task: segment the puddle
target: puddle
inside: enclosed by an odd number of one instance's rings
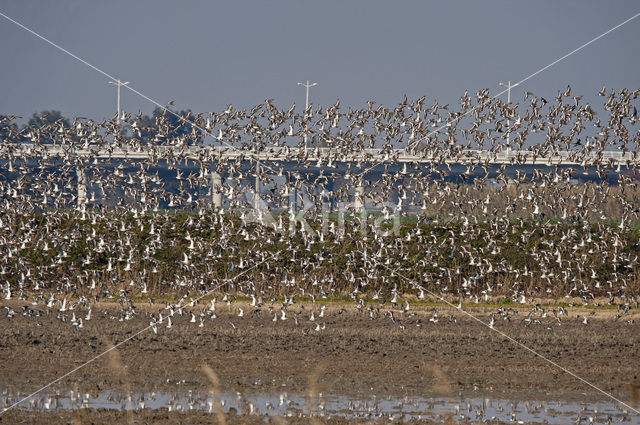
[[[248,414],[265,416],[300,417],[316,416],[373,419],[415,419],[444,420],[452,416],[460,422],[497,420],[512,423],[564,424],[571,423],[635,423],[634,415],[616,404],[607,402],[583,403],[557,401],[518,401],[502,399],[475,398],[377,397],[356,397],[333,394],[320,394],[310,404],[306,397],[298,394],[278,393],[253,393],[245,394],[224,392],[215,397],[208,393],[182,392],[159,392],[137,393],[129,397],[113,390],[93,395],[74,391],[60,391],[46,394],[40,394],[16,407],[21,409],[45,411],[49,410],[94,408],[113,409],[153,409],[166,408],[170,411],[202,411],[214,413],[220,402],[225,413]],[[11,405],[28,394],[4,390],[0,399],[0,410]]]

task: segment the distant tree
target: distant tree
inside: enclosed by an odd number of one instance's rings
[[[26,128],[42,128],[46,126],[50,127],[45,131],[40,133],[39,143],[51,143],[58,138],[57,130],[57,126],[61,124],[66,128],[69,129],[71,125],[69,119],[63,116],[61,112],[57,110],[42,110],[44,111],[34,113],[27,123]],[[75,137],[71,138],[75,140]]]
[[[194,117],[190,109],[178,111],[165,110],[159,107],[156,107],[153,112],[153,117],[155,118],[156,124],[164,125],[168,128],[168,132],[167,136],[170,138],[183,137],[187,137],[193,130],[192,122]]]
[[[154,138],[157,131],[156,120],[148,115],[144,115],[139,115],[137,119],[136,118],[134,122],[135,126],[132,125],[130,129],[132,137],[137,138],[144,142],[148,142]]]
[[[5,140],[14,140],[16,136],[15,136],[18,131],[18,127],[14,121],[14,117],[0,114],[0,139]]]
[[[134,119],[127,129],[130,135],[146,143],[153,141],[158,133],[164,135],[160,140],[164,141],[180,137],[184,138],[185,143],[192,144],[194,127],[191,123],[195,124],[196,128],[203,125],[198,119],[202,121],[201,115],[197,117],[193,115],[191,110],[172,111],[157,107],[153,111],[151,116],[147,115],[138,114]]]
[[[27,123],[28,126],[33,127],[41,127],[45,125],[52,125],[61,122],[66,128],[70,127],[70,123],[68,119],[62,115],[61,111],[55,110],[46,110],[34,113]]]

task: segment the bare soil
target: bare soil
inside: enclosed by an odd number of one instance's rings
[[[215,415],[199,412],[180,413],[176,412],[169,412],[165,409],[137,411],[133,413],[133,417],[128,416],[126,412],[103,409],[88,409],[90,410],[68,411],[59,412],[55,416],[47,413],[39,412],[8,412],[4,418],[0,415],[0,423],[25,424],[56,425],[63,423],[76,424],[109,425],[116,423],[126,423],[130,422],[146,424],[173,424],[177,425],[188,424],[221,424]],[[282,418],[278,417],[266,418],[253,415],[244,415],[232,416],[226,415],[225,420],[227,425],[279,425],[283,424],[294,425],[340,425],[344,424],[353,425],[378,425],[401,424],[411,425],[415,424],[428,425],[435,423],[427,420],[417,420],[403,421],[399,419],[391,421],[387,419],[374,420],[356,419],[347,420],[339,418],[313,418],[313,423],[307,418]],[[504,424],[504,422],[481,422],[485,424]],[[454,424],[453,419],[448,422]]]
[[[430,322],[434,307],[414,307],[406,314],[394,309],[394,320],[384,314],[391,309],[381,308],[379,318],[371,319],[368,311],[351,306],[329,306],[324,317],[319,319],[319,304],[289,305],[286,320],[272,321],[274,314],[264,305],[260,319],[247,304],[218,305],[215,319],[205,318],[203,328],[191,322],[189,310],[199,313],[198,305],[172,317],[172,328],[158,323],[157,334],[149,329],[52,385],[49,389],[76,389],[94,394],[106,390],[137,391],[194,391],[283,392],[305,394],[329,393],[359,395],[481,396],[549,400],[609,400],[596,390],[455,309],[438,308],[438,323]],[[0,309],[0,387],[14,391],[33,392],[149,326],[149,314],[158,312],[160,306],[138,305],[136,317],[121,322],[116,305],[93,305],[92,318],[78,330],[68,322],[73,314],[10,300],[0,305],[13,308],[16,314],[11,319]],[[557,321],[549,310],[546,318],[537,313],[529,326],[525,326],[526,309],[508,320],[496,314],[495,328],[614,396],[634,404],[640,383],[640,315],[636,309],[615,321],[615,310],[600,310],[583,323],[590,310],[569,309],[569,316]],[[124,412],[92,409],[75,412],[26,412],[18,407],[0,415],[2,423],[72,423],[80,415],[79,423],[121,423]],[[216,423],[214,417],[200,412],[182,413],[143,410],[133,413],[138,423]],[[43,311],[41,317],[24,316],[22,306]],[[469,311],[488,323],[490,310],[478,309]],[[220,382],[214,385],[202,366],[209,366]],[[250,419],[228,418],[228,423],[251,423]],[[83,319],[87,310],[75,309],[76,316]],[[309,321],[311,309],[315,311],[316,321]],[[298,311],[301,322],[298,326],[293,319]],[[338,419],[320,423],[345,423]],[[319,322],[326,329],[314,330]],[[244,316],[238,317],[239,308],[243,308]],[[280,305],[274,304],[279,317]]]

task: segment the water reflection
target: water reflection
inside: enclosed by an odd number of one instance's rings
[[[255,393],[243,394],[232,392],[221,392],[218,399],[209,393],[181,392],[150,392],[127,395],[113,391],[105,391],[98,394],[92,394],[73,391],[59,391],[46,394],[40,394],[17,407],[28,410],[45,410],[96,408],[109,409],[155,409],[166,408],[170,411],[201,411],[214,413],[218,405],[227,413],[290,417],[316,416],[373,419],[425,419],[437,421],[453,418],[460,422],[481,421],[501,421],[513,423],[544,423],[548,424],[585,423],[631,423],[632,416],[617,404],[602,402],[589,404],[564,401],[521,401],[502,399],[479,398],[396,397],[390,396],[380,397],[372,396],[358,397],[335,394],[320,394],[312,401],[300,394],[276,393]],[[10,406],[26,395],[5,389],[0,400],[0,409]]]

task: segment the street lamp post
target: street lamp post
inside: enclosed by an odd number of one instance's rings
[[[120,120],[120,90],[121,86],[124,86],[129,84],[129,82],[121,82],[119,79],[114,82],[115,81],[110,81],[107,83],[112,84],[117,86],[117,124],[119,124]]]
[[[305,114],[308,109],[309,105],[309,88],[317,85],[319,84],[315,82],[310,84],[308,79],[305,84],[300,82],[297,83],[297,84],[306,88],[305,107]],[[305,152],[306,154],[307,144],[307,136],[306,131],[304,135],[305,148]]]
[[[517,85],[518,84],[513,85],[512,86],[510,81],[509,81],[505,84],[499,81],[499,85],[507,88],[507,103],[510,107],[510,92],[512,87],[516,87]],[[508,116],[507,119],[507,124],[508,128],[507,133],[507,152],[511,151],[510,150],[510,120]]]
[[[315,82],[310,84],[308,79],[306,83],[306,84],[299,82],[297,84],[306,88],[305,108],[305,112],[308,108],[309,104],[309,88],[315,86],[319,84]]]

